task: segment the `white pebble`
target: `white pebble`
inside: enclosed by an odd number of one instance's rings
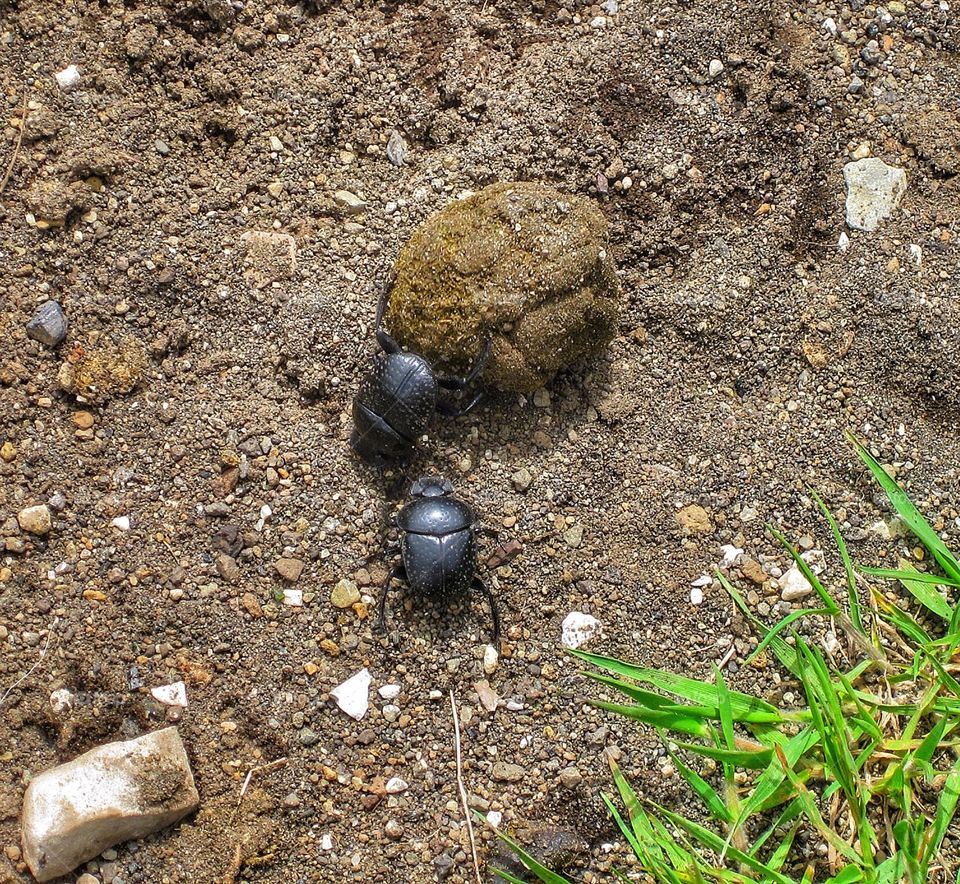
[[[486,819],[490,824],[496,828],[499,827],[502,821],[502,813],[498,811],[490,811],[487,815]]]
[[[920,246],[916,244],[909,244],[909,253],[916,266],[919,267],[922,262],[922,250]]]
[[[499,654],[496,648],[489,644],[485,647],[483,661],[483,667],[485,674],[491,674],[496,670],[499,658]]]
[[[729,567],[735,564],[739,558],[743,555],[744,550],[737,547],[731,544],[726,544],[721,546],[721,550],[723,553],[723,559],[721,563],[721,567]]]
[[[399,777],[393,777],[386,783],[385,790],[388,794],[399,794],[407,790],[409,787],[406,781]]]
[[[711,79],[714,79],[720,76],[724,70],[724,64],[718,59],[712,59],[709,64],[708,72]]]
[[[574,611],[569,613],[562,623],[561,644],[567,648],[577,648],[589,641],[601,628],[600,622],[592,616],[578,611]]]
[[[702,575],[691,582],[691,586],[701,588],[710,585],[713,581],[712,577],[708,575]]]
[[[183,681],[179,681],[174,683],[155,687],[151,689],[151,695],[159,702],[165,705],[176,707],[186,707],[188,703],[185,685]]]
[[[356,720],[361,720],[367,712],[369,703],[368,692],[372,679],[368,669],[364,668],[350,678],[333,689],[330,694],[338,704],[339,708]]]
[[[393,704],[388,704],[383,707],[382,712],[385,719],[389,722],[395,722],[398,718],[401,712],[400,708]]]
[[[110,524],[119,530],[124,532],[129,531],[131,526],[130,519],[128,516],[118,516],[113,519]]]
[[[71,711],[76,700],[75,695],[66,688],[60,688],[52,692],[49,699],[52,710],[59,715],[63,715]]]
[[[80,78],[80,73],[76,65],[71,64],[55,74],[55,78],[61,90],[67,92],[72,90],[79,84]]]
[[[393,700],[397,698],[401,691],[401,687],[396,684],[387,684],[382,686],[377,690],[380,697],[386,700]]]
[[[321,850],[325,851],[329,851],[333,849],[333,841],[331,835],[327,833],[322,836],[320,840],[320,844]]]
[[[693,605],[698,605],[702,604],[704,597],[703,591],[698,587],[691,588],[690,596],[690,600]]]
[[[288,606],[295,607],[303,607],[303,590],[297,589],[284,589],[282,603]]]

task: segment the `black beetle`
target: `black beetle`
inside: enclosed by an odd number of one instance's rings
[[[474,511],[468,504],[454,497],[452,484],[444,478],[423,477],[412,484],[409,500],[397,516],[397,525],[401,533],[400,548],[402,563],[391,570],[383,584],[377,610],[376,629],[383,630],[385,623],[387,597],[392,581],[397,578],[404,579],[415,593],[440,598],[453,597],[470,589],[479,590],[490,602],[493,626],[493,645],[499,649],[500,633],[500,618],[496,600],[492,592],[476,574],[477,560]]]
[[[352,448],[368,462],[381,465],[391,460],[403,459],[412,451],[418,438],[426,431],[431,417],[435,411],[451,417],[456,417],[466,413],[476,405],[483,394],[478,394],[463,407],[439,398],[440,389],[456,391],[463,390],[477,378],[485,366],[490,354],[490,341],[465,378],[437,374],[428,361],[418,354],[403,351],[397,341],[384,330],[383,321],[388,295],[388,286],[384,286],[376,313],[376,337],[383,353],[376,356],[371,370],[364,379],[353,403],[354,428],[350,440]]]

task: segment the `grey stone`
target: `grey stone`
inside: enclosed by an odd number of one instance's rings
[[[523,767],[519,765],[501,761],[494,763],[492,770],[492,775],[495,780],[502,782],[519,782],[523,777],[525,772]]]
[[[23,856],[37,881],[47,881],[65,874],[117,843],[146,836],[175,822],[199,807],[199,800],[186,752],[175,727],[170,727],[130,740],[102,745],[67,763],[42,773],[32,779],[26,790],[21,821]]]
[[[394,166],[401,167],[405,165],[408,152],[406,141],[400,133],[395,130],[390,135],[386,148],[386,154],[388,159]]]
[[[890,217],[900,202],[907,185],[907,177],[903,169],[888,165],[878,158],[866,158],[847,164],[844,168],[844,177],[847,189],[846,208],[846,222],[852,228],[870,232],[876,230],[882,221]]]
[[[26,325],[27,336],[48,347],[55,347],[62,343],[66,336],[68,328],[68,320],[59,303],[50,299],[40,306]]]

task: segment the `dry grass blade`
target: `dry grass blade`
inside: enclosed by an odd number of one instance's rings
[[[467,827],[473,863],[477,884],[483,884],[478,859],[467,794],[463,780],[462,771],[460,729],[454,693],[451,688],[450,698],[455,737],[455,750],[458,787],[465,816],[465,822]]]
[[[0,194],[2,194],[10,178],[18,157],[22,143],[28,110],[28,90],[25,88],[18,135],[13,152],[7,166],[3,177],[0,181]]]

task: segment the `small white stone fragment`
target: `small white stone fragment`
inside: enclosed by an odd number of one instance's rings
[[[499,827],[502,821],[502,813],[498,811],[491,811],[486,815],[487,822],[495,828]]]
[[[394,684],[387,684],[382,686],[377,690],[380,697],[386,700],[393,700],[397,698],[401,691],[400,685]]]
[[[21,823],[23,856],[35,878],[41,882],[62,876],[119,842],[142,838],[179,820],[199,806],[199,798],[183,744],[174,726],[130,740],[104,744],[65,764],[40,773],[31,780],[25,793]]]
[[[794,601],[805,597],[812,593],[813,589],[811,585],[804,576],[797,565],[794,565],[781,577],[779,582],[781,591],[781,598],[785,601]]]
[[[372,678],[368,670],[364,668],[331,691],[331,695],[341,710],[356,720],[361,720],[368,711],[369,702],[368,693]]]
[[[709,64],[708,72],[710,79],[715,79],[721,75],[724,70],[724,66],[721,60],[717,59],[712,59]]]
[[[71,91],[79,84],[80,78],[80,73],[76,65],[71,64],[54,75],[60,89],[65,92]]]
[[[922,248],[917,244],[910,244],[908,249],[911,258],[917,267],[921,266],[922,260]]]
[[[284,605],[295,607],[302,607],[304,603],[303,600],[303,590],[288,588],[283,590],[283,597],[282,601]]]
[[[264,503],[260,510],[260,517],[255,526],[255,530],[262,531],[265,524],[272,514],[272,510],[270,506]]]
[[[334,201],[339,206],[348,214],[358,214],[363,212],[367,204],[364,200],[351,192],[346,190],[339,190],[334,193]]]
[[[509,700],[506,704],[506,708],[510,711],[515,712],[524,710],[524,705],[516,700]]]
[[[393,704],[387,704],[383,706],[382,713],[386,721],[393,723],[399,718],[401,711],[399,707]]]
[[[130,530],[131,524],[129,516],[118,516],[111,520],[111,526],[121,531],[126,532]]]
[[[845,232],[841,232],[841,233],[838,239],[837,247],[840,252],[845,253],[849,247],[850,242],[849,238]]]
[[[702,604],[704,597],[702,589],[698,587],[691,588],[690,597],[691,604],[696,605]]]
[[[276,152],[282,152],[284,148],[282,141],[276,136],[270,136],[269,140],[270,144],[271,151]]]
[[[691,582],[691,586],[701,588],[710,585],[713,581],[712,577],[706,575],[702,575]]]
[[[731,544],[727,544],[720,546],[723,553],[723,558],[721,562],[721,567],[729,567],[734,565],[740,558],[743,554],[744,550]]]
[[[75,705],[76,697],[72,692],[65,688],[62,688],[52,691],[49,699],[51,708],[56,715],[62,716],[70,713]]]
[[[903,169],[888,165],[878,158],[864,158],[844,165],[844,177],[847,189],[846,210],[846,222],[852,228],[870,232],[876,230],[882,221],[890,217],[898,205],[907,187],[907,176]]]
[[[823,20],[821,27],[827,32],[832,35],[835,35],[837,32],[837,27],[835,22],[833,18],[828,17]]]
[[[600,622],[592,616],[578,611],[573,611],[567,615],[562,624],[561,644],[566,648],[577,648],[589,641],[601,628]]]
[[[485,647],[483,659],[483,668],[485,674],[490,675],[496,670],[499,658],[499,653],[494,646],[489,644]]]
[[[165,705],[183,708],[188,705],[185,683],[182,680],[171,684],[158,686],[151,689],[151,695],[159,702]]]
[[[331,836],[329,833],[325,833],[320,840],[320,846],[321,850],[325,851],[329,851],[333,849],[334,844]]]
[[[405,791],[409,788],[408,783],[400,777],[393,777],[385,784],[385,791],[389,794],[399,794]]]

